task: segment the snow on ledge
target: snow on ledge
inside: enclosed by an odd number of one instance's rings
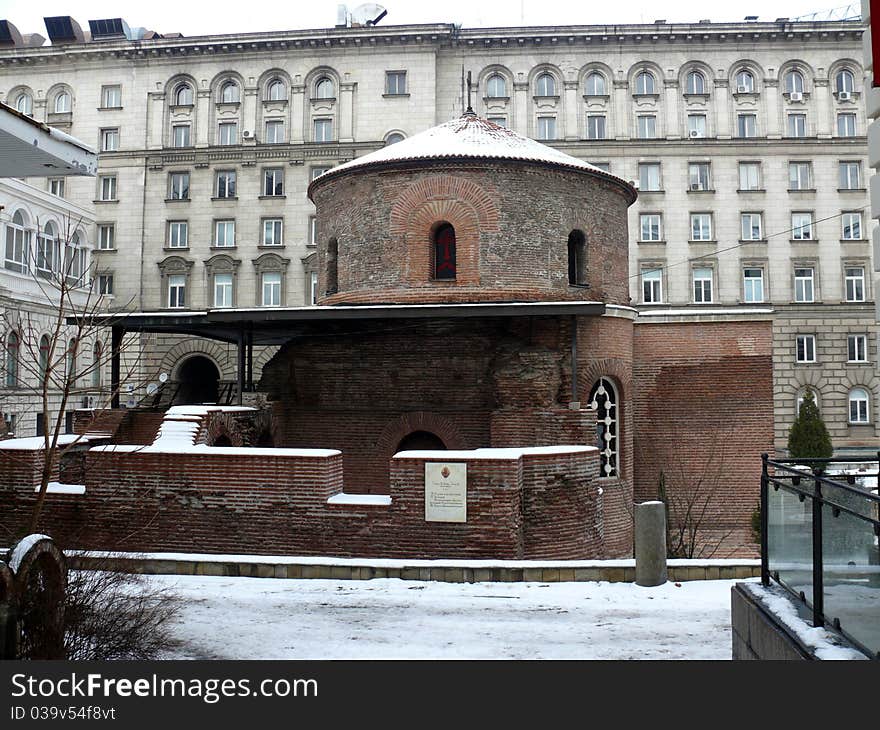
[[[597,447],[574,445],[554,445],[554,446],[514,448],[482,448],[471,450],[452,450],[448,451],[436,450],[422,450],[404,451],[396,453],[392,458],[399,459],[442,459],[449,460],[453,459],[476,460],[516,460],[524,456],[555,455],[565,455],[598,451]]]
[[[392,498],[388,495],[352,494],[340,493],[327,498],[327,504],[366,506],[391,506]]]
[[[43,436],[36,437],[16,438],[0,441],[0,450],[8,450],[37,451],[45,448],[45,441]],[[85,443],[89,442],[89,437],[75,434],[64,434],[58,436],[57,445],[59,448],[80,442]]]
[[[53,494],[81,495],[85,494],[86,489],[85,485],[69,484],[65,484],[57,482],[49,482],[47,486],[46,494]],[[37,485],[34,490],[36,492],[40,492],[40,485]]]
[[[203,456],[238,456],[244,458],[255,456],[280,456],[284,457],[325,458],[342,454],[339,450],[331,449],[302,449],[280,448],[234,447],[216,447],[203,444],[189,444],[173,441],[169,443],[155,444],[150,446],[113,444],[94,447],[90,451],[95,452],[159,454],[189,454]]]
[[[14,573],[17,573],[22,561],[29,550],[39,541],[43,539],[52,539],[48,536],[43,534],[31,534],[22,539],[16,546],[9,560],[8,565]]]

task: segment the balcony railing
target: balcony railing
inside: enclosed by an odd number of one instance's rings
[[[864,460],[844,458],[771,460],[764,453],[761,486],[761,582],[767,586],[773,580],[793,594],[812,611],[814,626],[831,626],[870,657],[880,658],[880,533],[878,483],[879,452],[876,459]]]

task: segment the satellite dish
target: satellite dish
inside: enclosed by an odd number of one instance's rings
[[[146,392],[148,395],[152,395],[156,393],[158,389],[158,386],[154,383],[149,383],[146,388]]]
[[[159,378],[158,378],[161,383],[163,383],[167,382],[168,378],[168,374],[164,372],[159,375]]]
[[[373,3],[368,3],[357,6],[351,13],[351,21],[353,25],[371,26],[376,24],[387,15],[387,11],[383,6]]]

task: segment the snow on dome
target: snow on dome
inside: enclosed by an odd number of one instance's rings
[[[575,157],[531,139],[469,112],[460,117],[335,167],[316,177],[315,182],[344,171],[374,165],[413,160],[465,158],[512,160],[555,165],[593,172],[601,176],[623,183],[635,194],[634,190],[621,178]]]

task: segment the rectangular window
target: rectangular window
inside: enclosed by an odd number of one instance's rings
[[[318,281],[318,276],[316,272],[312,272],[310,276],[310,305],[317,305]]]
[[[796,213],[792,213],[791,220],[791,231],[793,240],[813,240],[813,221],[811,212],[800,212]]]
[[[169,198],[173,200],[189,200],[190,175],[189,172],[173,172],[169,174]]]
[[[848,357],[849,362],[867,362],[867,336],[863,334],[857,335],[848,335],[847,341]]]
[[[790,190],[808,190],[812,189],[812,185],[811,162],[791,162],[789,165],[789,186]]]
[[[310,180],[313,180],[317,177],[333,168],[329,166],[315,166],[310,169]]]
[[[262,274],[262,306],[281,306],[281,272],[267,272]]]
[[[641,139],[652,139],[656,137],[656,115],[639,115],[637,118],[637,136]]]
[[[861,163],[857,161],[843,161],[839,163],[839,187],[842,189],[852,190],[853,189],[861,189]]]
[[[403,95],[407,93],[406,75],[406,71],[386,71],[386,95]]]
[[[215,225],[214,247],[235,247],[235,220],[216,220]]]
[[[658,268],[644,268],[642,271],[642,291],[644,303],[662,303],[662,270]]]
[[[742,240],[746,241],[753,240],[762,240],[762,217],[760,213],[743,213],[741,216],[741,230]]]
[[[639,173],[639,187],[640,191],[658,191],[661,189],[660,168],[660,163],[640,163],[638,167]]]
[[[600,140],[606,138],[606,119],[605,115],[587,115],[587,139],[593,139]]]
[[[544,116],[546,117],[538,117],[537,121],[538,129],[538,134],[537,136],[539,140],[552,140],[556,139],[556,117]]]
[[[856,424],[865,424],[869,423],[867,392],[859,388],[851,391],[848,398],[849,406],[849,422]]]
[[[739,189],[745,191],[761,190],[760,167],[760,163],[756,162],[739,162]]]
[[[6,224],[5,268],[14,271],[21,273],[27,273],[28,269],[28,262],[30,257],[31,237],[31,232],[18,225],[11,223]]]
[[[98,246],[99,250],[113,250],[115,247],[115,224],[98,224]]]
[[[113,274],[100,274],[98,277],[98,290],[100,295],[107,296],[113,296]]]
[[[692,272],[693,281],[694,303],[712,303],[713,271],[711,268],[695,268]]]
[[[787,116],[787,136],[792,137],[805,137],[807,133],[806,130],[806,114],[802,113],[794,113]]]
[[[238,126],[237,122],[221,122],[218,126],[218,145],[233,145],[238,144]]]
[[[816,340],[815,335],[796,335],[796,362],[803,363],[811,363],[816,362]]]
[[[283,222],[281,218],[271,218],[269,219],[263,219],[263,224],[262,245],[267,246],[280,246],[283,242],[282,238],[283,226]]]
[[[856,136],[856,115],[853,113],[839,113],[837,116],[837,133],[839,137],[851,137]]]
[[[739,114],[737,117],[737,136],[741,138],[749,138],[757,136],[757,119],[755,114]]]
[[[172,143],[173,147],[187,147],[191,146],[191,124],[176,124],[172,126]]]
[[[283,168],[269,168],[264,170],[263,187],[263,196],[281,196],[284,194],[283,179]]]
[[[691,225],[691,241],[712,241],[712,222],[710,213],[694,213],[690,215]]]
[[[49,179],[49,190],[50,194],[63,198],[65,189],[64,182],[66,181],[62,178]]]
[[[121,97],[121,86],[117,85],[102,86],[101,104],[103,108],[119,108],[122,106]]]
[[[284,128],[283,121],[279,120],[267,120],[265,128],[265,142],[270,144],[283,143],[284,141]]]
[[[168,308],[182,308],[186,306],[186,275],[170,275],[168,278]]]
[[[797,267],[794,269],[795,285],[795,301],[809,303],[814,301],[815,294],[814,283],[814,269],[811,267]]]
[[[314,128],[314,142],[329,142],[333,140],[333,132],[332,119],[320,118],[314,120],[313,126]]]
[[[229,273],[214,274],[214,307],[221,308],[233,307],[233,275]]]
[[[188,221],[169,221],[168,226],[168,248],[188,248]]]
[[[117,179],[115,175],[111,175],[109,176],[101,176],[99,180],[100,201],[112,201],[117,199]]]
[[[764,272],[762,268],[748,267],[743,270],[744,294],[744,301],[747,303],[759,303],[764,301]]]
[[[641,241],[646,242],[656,242],[662,240],[662,235],[661,214],[641,214],[640,219]]]
[[[841,236],[843,240],[862,240],[861,226],[862,216],[860,212],[850,212],[848,213],[843,213],[841,217],[842,225],[842,234]]]
[[[317,220],[316,216],[309,216],[308,241],[308,245],[314,246],[317,245]]]
[[[221,170],[216,172],[216,198],[236,198],[236,193],[237,172],[233,170]]]
[[[689,114],[687,118],[688,132],[688,138],[702,138],[706,137],[706,115],[702,114]]]
[[[860,266],[847,266],[845,269],[845,293],[847,302],[864,302],[866,298],[865,295],[865,268]]]
[[[502,116],[487,116],[487,120],[501,127],[506,128],[507,126],[507,122],[506,117]]]
[[[710,164],[707,162],[700,162],[696,163],[689,163],[688,167],[689,175],[689,189],[693,191],[705,191],[710,189]]]
[[[606,172],[610,172],[611,166],[609,162],[590,162],[593,166],[598,168]]]

